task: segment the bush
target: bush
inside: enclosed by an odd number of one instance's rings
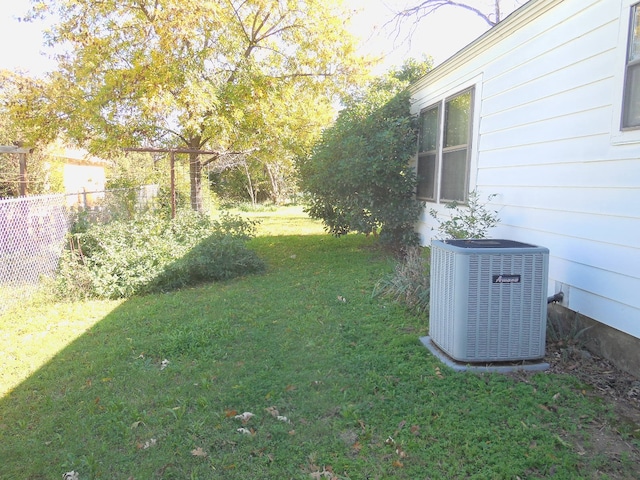
[[[411,311],[417,314],[427,313],[429,309],[430,281],[430,274],[429,251],[419,247],[410,247],[407,251],[402,261],[397,264],[393,273],[378,281],[374,290],[374,296],[384,296],[404,305]]]
[[[439,222],[438,232],[446,239],[474,239],[485,238],[488,231],[499,223],[498,211],[488,211],[486,204],[480,203],[480,196],[475,190],[469,193],[467,205],[461,205],[454,201],[445,207],[453,211],[449,220],[443,221],[439,221],[437,212],[433,209],[430,211],[430,215]],[[496,194],[488,195],[489,202]]]
[[[265,265],[254,253],[246,248],[246,241],[254,235],[255,223],[224,213],[218,221],[191,211],[184,211],[174,220],[166,220],[147,214],[130,221],[118,221],[105,225],[96,225],[84,232],[71,235],[69,243],[72,247],[62,259],[56,281],[58,296],[65,298],[91,297],[104,298],[125,298],[138,294],[143,294],[183,287],[205,281],[224,280],[240,275],[262,271]]]
[[[415,197],[417,179],[411,163],[417,144],[417,119],[410,113],[411,99],[406,87],[413,76],[428,69],[429,64],[422,65],[409,62],[402,70],[393,72],[376,80],[360,95],[350,99],[333,126],[325,131],[321,140],[309,157],[300,159],[298,164],[301,181],[301,190],[308,196],[309,204],[306,210],[312,218],[321,219],[329,232],[335,235],[344,235],[351,231],[367,234],[379,232],[381,242],[396,249],[419,243],[415,225],[423,206]]]

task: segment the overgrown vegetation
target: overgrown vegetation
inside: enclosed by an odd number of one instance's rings
[[[464,205],[454,202],[447,204],[445,207],[451,211],[450,218],[446,220],[440,220],[435,209],[430,209],[430,214],[435,220],[439,222],[438,229],[440,235],[446,239],[474,239],[485,238],[489,230],[498,224],[499,220],[498,212],[489,210],[486,203],[481,202],[480,197],[478,192],[474,190],[469,193],[467,203]],[[493,198],[496,194],[488,195],[487,203]]]
[[[430,275],[429,250],[418,247],[413,247],[408,249],[396,265],[393,273],[387,275],[378,282],[374,291],[374,295],[380,295],[390,298],[403,305],[410,311],[419,314],[427,314],[429,308],[430,286]],[[434,208],[430,212],[431,216],[439,222],[438,230],[441,236],[449,239],[484,238],[489,230],[497,224],[499,220],[497,212],[488,210],[486,204],[480,202],[479,195],[475,190],[469,193],[469,202],[465,205],[454,203],[446,205],[453,212],[448,220],[440,221]],[[494,195],[489,195],[488,200],[492,199]]]
[[[404,89],[408,84],[430,68],[430,63],[409,61],[401,69],[391,72],[372,83],[366,91],[349,99],[334,125],[326,131],[310,157],[299,160],[302,191],[309,195],[308,213],[312,218],[321,219],[330,233],[340,236],[352,231],[366,234],[379,233],[381,242],[397,248],[418,243],[414,227],[422,206],[415,198],[416,176],[409,162],[416,149],[416,120],[410,113],[410,94]]]
[[[207,216],[184,210],[174,221],[150,214],[139,215],[133,220],[117,220],[104,225],[89,226],[87,230],[72,234],[69,238],[69,248],[64,254],[55,285],[58,296],[62,298],[125,298],[138,294],[144,294],[171,290],[207,281],[225,280],[246,274],[261,272],[265,267],[264,262],[251,250],[247,249],[246,242],[254,235],[256,223],[225,213],[217,221]]]
[[[373,239],[357,235],[338,238],[322,235],[322,227],[291,213],[286,223],[306,224],[312,235],[277,235],[275,214],[271,221],[272,235],[255,237],[248,244],[271,265],[267,274],[126,300],[24,306],[0,318],[0,345],[7,368],[0,370],[0,380],[6,386],[6,377],[24,372],[22,382],[2,391],[0,402],[1,478],[60,479],[64,472],[76,471],[80,480],[104,478],[297,479],[538,478],[637,479],[636,456],[609,457],[592,453],[595,426],[599,438],[617,436],[607,404],[591,399],[584,385],[570,376],[536,373],[524,377],[453,372],[428,353],[417,338],[427,332],[423,321],[383,297],[370,298],[375,281],[391,270],[390,258],[373,248]],[[624,438],[630,444],[639,447],[638,439]]]
[[[374,296],[381,296],[389,298],[407,307],[409,311],[421,315],[428,314],[429,308],[430,284],[430,273],[429,250],[415,246],[407,249],[406,254],[396,265],[393,273],[386,275],[376,283],[374,290]]]

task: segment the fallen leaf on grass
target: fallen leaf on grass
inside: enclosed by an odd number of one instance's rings
[[[406,452],[399,446],[396,449],[396,454],[401,458],[406,458],[407,456]]]
[[[150,438],[152,439],[147,440],[144,444],[140,443],[137,444],[137,448],[140,449],[145,450],[150,448],[156,445],[157,444],[157,440],[154,438]]]
[[[296,390],[297,387],[293,385],[287,385],[285,389],[285,391],[292,391]]]
[[[144,422],[140,421],[135,421],[137,422],[133,422],[131,426],[131,429],[135,429],[141,426],[142,425],[144,425]]]
[[[247,423],[254,415],[253,413],[249,412],[245,412],[237,415],[233,418],[242,420],[243,423]]]
[[[338,295],[337,297],[338,301],[345,303],[347,302],[346,298],[342,296]]]
[[[269,407],[265,408],[265,411],[269,413],[270,415],[274,417],[278,417],[279,416],[279,412],[277,408],[274,406]]]
[[[235,410],[225,410],[225,416],[226,418],[235,417],[235,414],[236,416],[238,412]]]
[[[193,456],[202,457],[207,457],[207,453],[200,447],[197,447],[197,448],[191,451],[191,453]]]
[[[405,465],[401,462],[397,460],[393,462],[392,465],[397,468],[403,468],[404,466]]]

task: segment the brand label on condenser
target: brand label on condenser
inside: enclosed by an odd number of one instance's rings
[[[492,279],[492,283],[497,284],[506,284],[521,283],[521,275],[510,275],[504,274],[502,275],[493,275]]]

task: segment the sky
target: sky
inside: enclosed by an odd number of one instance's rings
[[[377,56],[383,56],[384,60],[378,68],[380,74],[392,66],[400,66],[407,57],[421,58],[425,55],[432,57],[436,65],[444,61],[486,31],[489,25],[473,13],[456,7],[444,7],[421,22],[411,37],[411,41],[406,40],[411,27],[408,21],[398,35],[390,25],[386,25],[393,17],[394,12],[409,4],[414,4],[419,0],[344,0],[345,5],[357,12],[353,20],[351,30],[362,39],[361,53]],[[56,65],[41,52],[44,52],[42,30],[46,26],[42,23],[31,23],[21,22],[17,19],[26,13],[29,7],[29,0],[0,0],[0,53],[0,69],[19,70],[34,76],[40,76],[45,72],[54,69]],[[519,5],[523,4],[525,0],[501,0],[503,12],[509,12]],[[475,4],[490,10],[491,0],[467,0]]]

